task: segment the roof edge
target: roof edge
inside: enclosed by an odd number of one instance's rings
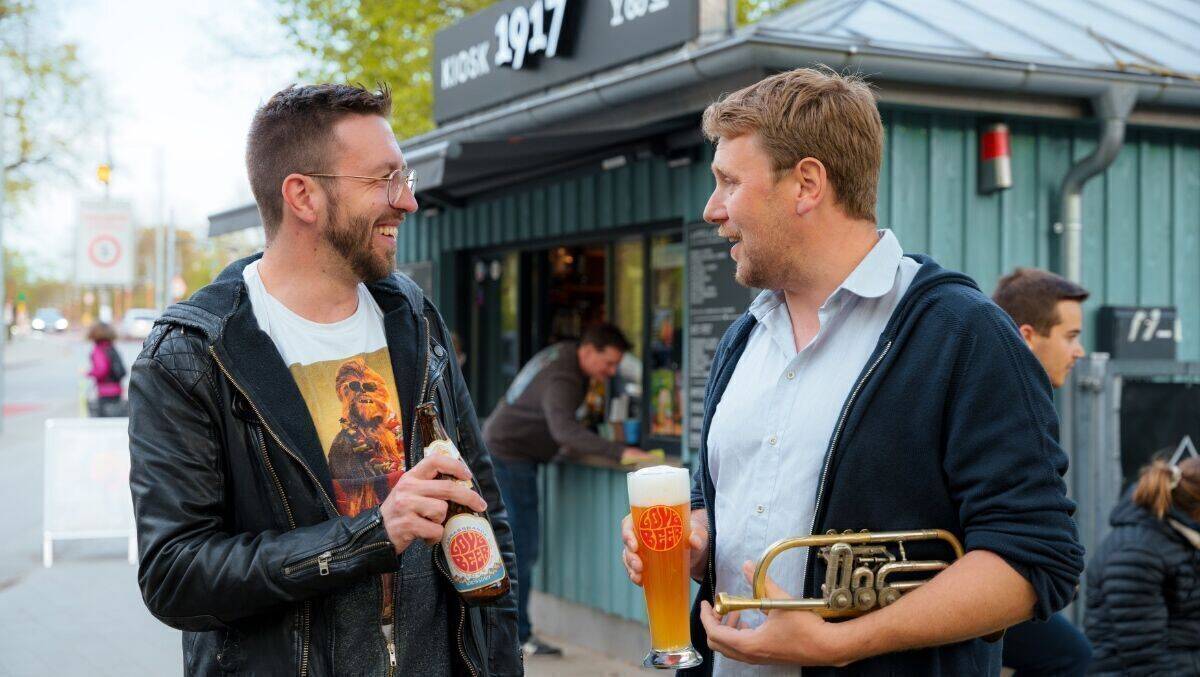
[[[1131,84],[1138,88],[1138,102],[1165,108],[1200,108],[1200,84],[1168,76],[1081,69],[993,59],[953,57],[851,44],[843,41],[798,39],[795,35],[758,28],[700,48],[692,46],[652,59],[597,74],[573,83],[479,113],[403,141],[402,147],[417,150],[436,143],[524,133],[596,110],[617,106],[641,98],[663,94],[710,79],[753,68],[784,69],[807,63],[823,63],[836,69],[852,69],[863,73],[870,79],[991,91],[1017,92],[1036,97],[1092,99],[1114,84]]]

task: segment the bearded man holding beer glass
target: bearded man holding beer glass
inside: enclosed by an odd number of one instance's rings
[[[874,222],[877,190],[884,131],[871,89],[860,79],[825,70],[800,69],[768,77],[709,106],[703,117],[704,133],[717,144],[712,167],[716,184],[703,216],[731,241],[738,283],[764,290],[726,334],[716,352],[706,393],[700,453],[690,495],[689,567],[701,590],[692,611],[691,637],[703,661],[680,674],[749,675],[828,675],[999,675],[1000,643],[980,639],[1031,617],[1044,620],[1071,601],[1084,563],[1062,477],[1068,460],[1057,443],[1057,419],[1047,378],[1010,319],[966,275],[944,269],[927,256],[905,254],[896,236]],[[749,597],[752,562],[777,539],[863,529],[878,532],[941,529],[962,543],[965,554],[882,608],[839,623],[796,609],[716,614],[712,605],[717,591]],[[814,548],[795,548],[779,555],[769,569],[766,597],[821,599],[825,567]],[[622,524],[624,566],[635,585],[649,582],[646,553],[631,515]],[[910,543],[909,559],[937,560],[929,543]]]

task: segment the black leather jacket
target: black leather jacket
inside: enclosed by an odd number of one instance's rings
[[[414,558],[429,556],[430,550],[412,548],[396,556],[375,508],[352,518],[338,515],[333,503],[330,473],[306,405],[272,341],[257,326],[241,275],[253,257],[236,262],[188,301],[173,306],[158,320],[130,374],[131,483],[138,532],[140,588],[149,610],[164,623],[182,630],[185,674],[332,675],[335,670],[333,652],[336,628],[348,619],[333,617],[334,598],[349,586],[379,574],[420,568]],[[416,404],[434,399],[487,501],[495,534],[508,571],[515,571],[512,535],[471,401],[438,312],[410,279],[396,274],[367,286],[384,313],[384,326],[404,420],[406,449],[412,450]],[[441,573],[415,582],[439,587],[440,598],[447,600],[450,637],[429,637],[428,642],[451,641],[451,675],[517,675],[523,672],[516,632],[516,583],[499,605],[481,609],[464,606]],[[405,624],[403,585],[396,585],[397,622]],[[379,624],[377,608],[364,608],[361,622]],[[419,460],[418,450],[407,455],[410,466]],[[329,554],[324,567],[315,561],[323,553]]]

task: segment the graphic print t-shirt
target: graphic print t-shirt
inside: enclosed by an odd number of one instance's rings
[[[272,339],[298,386],[320,439],[331,474],[336,507],[341,515],[352,516],[381,504],[404,471],[405,453],[402,416],[383,326],[383,313],[363,284],[358,284],[358,308],[354,314],[342,321],[329,324],[313,322],[294,313],[267,292],[259,273],[257,260],[244,268],[243,276],[258,325]],[[383,620],[391,619],[391,575],[384,575]]]

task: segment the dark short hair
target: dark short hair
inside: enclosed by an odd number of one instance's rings
[[[117,336],[111,325],[103,322],[97,322],[88,329],[87,335],[87,339],[92,342],[107,341],[111,342],[116,340]]]
[[[631,345],[621,330],[613,324],[607,323],[600,323],[589,326],[585,329],[580,340],[581,345],[590,345],[601,352],[610,346],[615,347],[621,352],[626,352],[630,349]]]
[[[256,111],[247,138],[246,162],[251,188],[258,206],[268,242],[274,237],[282,220],[283,208],[281,185],[286,176],[295,173],[331,173],[333,128],[340,120],[353,115],[376,115],[387,118],[391,111],[391,97],[389,88],[383,84],[375,92],[358,85],[330,84],[301,86],[291,85],[277,93]]]
[[[1029,324],[1042,336],[1048,335],[1053,327],[1061,321],[1057,311],[1057,305],[1060,301],[1067,300],[1082,302],[1090,296],[1085,288],[1058,275],[1041,269],[1019,267],[1009,274],[1001,278],[993,295],[994,302],[1010,315],[1018,326]]]

